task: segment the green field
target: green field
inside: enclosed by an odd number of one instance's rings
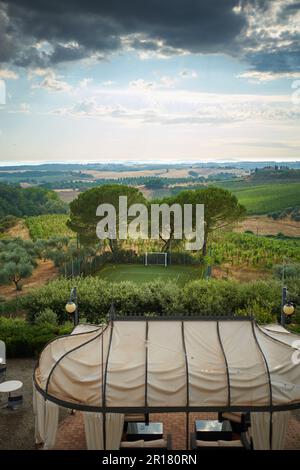
[[[38,239],[47,239],[53,237],[73,237],[76,235],[65,225],[69,217],[67,214],[52,214],[50,215],[44,215],[28,217],[25,220],[27,226],[31,237],[34,241]]]
[[[300,182],[278,182],[274,183],[268,182],[258,182],[242,180],[232,180],[223,182],[211,182],[210,186],[220,187],[226,189],[235,194],[241,204],[245,206],[249,215],[260,215],[280,211],[280,212],[289,207],[300,206]],[[168,188],[152,191],[151,198],[156,197],[165,197],[178,194],[180,191],[188,189],[196,189],[196,187],[189,186],[181,187]]]
[[[203,277],[203,266],[199,266],[171,265],[166,267],[162,266],[149,266],[125,264],[106,264],[97,274],[98,277],[114,282],[127,281],[131,281],[140,284],[158,280],[169,281],[174,281],[180,285],[184,285],[186,282],[199,279]]]
[[[246,207],[248,214],[265,214],[271,212],[280,211],[285,209],[288,207],[292,207],[300,205],[300,183],[283,183],[254,185],[249,185],[246,183],[230,182],[217,185],[229,190],[237,197],[239,202]]]

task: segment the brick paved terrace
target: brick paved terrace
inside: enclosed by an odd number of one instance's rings
[[[60,423],[55,448],[57,450],[82,450],[86,449],[86,445],[84,429],[83,416],[79,411],[73,415],[69,415]],[[185,413],[164,413],[162,414],[150,414],[150,421],[155,422],[162,422],[164,427],[164,435],[172,434],[172,449],[186,449],[186,417]],[[300,449],[300,414],[296,412],[292,412],[289,421],[288,429],[286,438],[285,449],[290,450]],[[216,413],[190,413],[189,422],[189,432],[194,432],[194,423],[196,419],[217,419]]]

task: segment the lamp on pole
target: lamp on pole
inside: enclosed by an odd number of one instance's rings
[[[286,287],[283,287],[282,290],[282,297],[281,316],[281,325],[285,327],[286,319],[287,318],[291,317],[294,313],[295,312],[295,308],[293,303],[287,300],[287,294],[288,292]]]
[[[77,288],[75,287],[71,289],[70,298],[65,307],[66,311],[69,315],[73,315],[74,328],[75,327],[78,325],[79,321],[79,315],[77,301]]]

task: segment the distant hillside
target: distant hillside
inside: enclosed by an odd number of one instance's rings
[[[234,187],[228,189],[235,194],[239,202],[246,207],[248,214],[265,214],[286,209],[288,207],[300,206],[300,183],[291,182],[289,183],[263,184],[254,186]]]
[[[279,182],[300,182],[300,169],[290,169],[285,167],[281,167],[275,166],[275,167],[260,169],[256,169],[251,175],[248,179],[256,183],[270,182],[274,183]]]
[[[31,216],[50,213],[55,214],[63,213],[67,212],[67,205],[63,203],[59,197],[55,192],[36,187],[34,188],[28,188],[24,189],[18,186],[4,184],[0,182],[0,217],[3,217],[7,215],[12,215],[18,217]]]
[[[35,165],[26,164],[22,165],[0,166],[0,171],[22,171],[26,170],[47,171],[84,171],[88,170],[107,171],[136,171],[162,169],[196,168],[235,168],[249,170],[253,170],[256,168],[263,168],[267,166],[282,166],[287,165],[291,168],[300,168],[300,161],[286,162],[282,161],[278,162],[272,161],[241,161],[221,162],[215,161],[207,162],[199,160],[200,161],[191,161],[187,155],[184,159],[187,163],[181,162],[174,163],[158,162],[154,155],[154,162],[142,162],[138,163],[128,162],[117,163],[109,162],[98,162],[82,164],[76,163],[43,163]],[[85,160],[88,161],[88,156]]]

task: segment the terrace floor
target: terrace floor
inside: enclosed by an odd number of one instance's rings
[[[83,416],[79,411],[74,414],[67,417],[60,423],[55,448],[57,450],[82,450],[86,449],[86,445],[84,429]],[[179,450],[186,450],[186,417],[185,413],[165,413],[163,414],[150,414],[150,421],[163,423],[165,435],[172,434],[172,448]],[[300,413],[291,412],[286,439],[285,450],[300,450]],[[190,413],[189,422],[189,432],[194,432],[194,423],[196,419],[217,419],[216,413]]]
[[[0,450],[9,450],[34,449],[34,420],[32,408],[32,372],[34,367],[35,361],[31,359],[10,359],[8,363],[7,376],[7,380],[17,379],[22,381],[24,385],[23,389],[24,403],[22,408],[18,411],[12,412],[4,408],[0,409]],[[83,419],[82,413],[77,412],[73,415],[68,414],[67,410],[61,408],[60,417],[60,421],[56,444],[55,448],[61,450],[86,449]],[[166,413],[164,414],[150,414],[150,421],[164,422],[164,434],[172,433],[173,449],[186,449],[185,438],[186,422],[184,413]],[[291,412],[285,446],[286,449],[300,450],[300,410]],[[193,432],[194,422],[198,418],[207,419],[216,419],[216,413],[191,413],[189,421],[190,423],[190,432]],[[2,397],[3,402],[6,397]]]

